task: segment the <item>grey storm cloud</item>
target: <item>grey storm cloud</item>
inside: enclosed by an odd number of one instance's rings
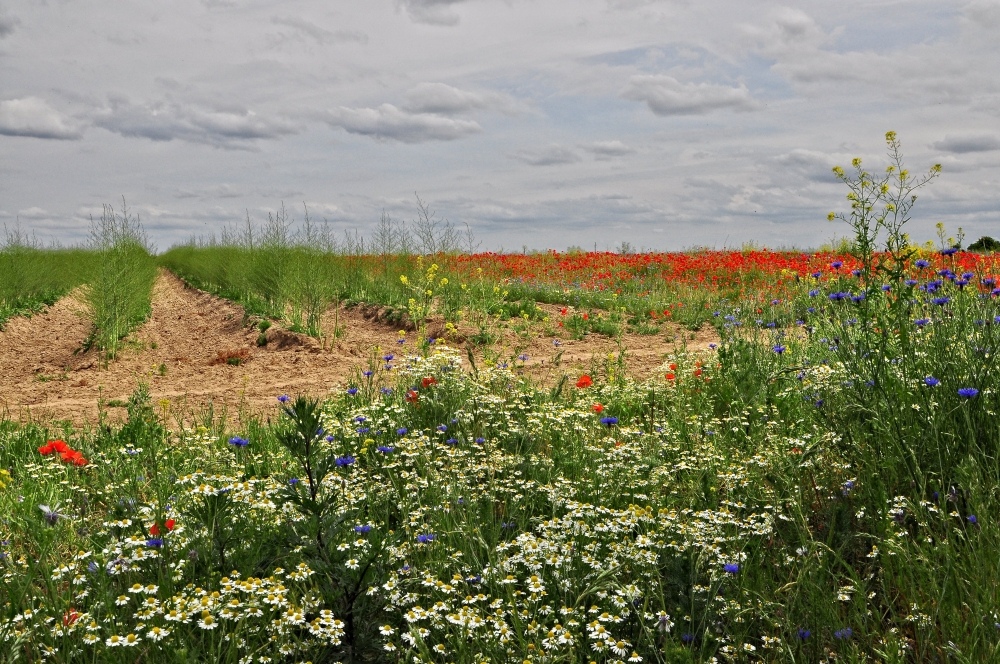
[[[0,38],[5,37],[13,32],[19,22],[19,21],[16,17],[0,14]]]
[[[488,109],[509,112],[516,108],[517,103],[507,95],[491,92],[480,93],[466,91],[441,83],[421,83],[406,93],[406,102],[403,107],[407,111],[415,113],[458,114],[483,109]]]
[[[452,9],[452,5],[460,4],[464,0],[398,0],[398,5],[406,10],[411,19],[416,22],[437,25],[453,26],[459,23],[459,15]]]
[[[627,155],[637,151],[617,139],[611,141],[598,141],[580,146],[581,149],[593,155],[597,160],[604,160]]]
[[[404,143],[418,143],[430,141],[447,141],[459,139],[482,131],[482,127],[475,121],[449,118],[430,113],[413,113],[390,104],[386,103],[374,108],[357,108],[339,107],[330,111],[327,120],[330,125],[342,128],[348,132],[371,137],[376,139],[396,141]]]
[[[179,140],[228,148],[250,148],[253,140],[272,139],[297,133],[298,127],[286,120],[262,117],[249,110],[206,110],[182,105],[175,102],[159,102],[136,104],[121,98],[112,98],[108,107],[97,112],[94,118],[94,125],[126,137],[141,137],[156,141],[166,141]]]
[[[755,110],[760,105],[751,96],[749,90],[743,85],[733,87],[704,83],[684,83],[671,76],[665,75],[634,75],[621,95],[627,99],[645,102],[652,112],[660,116],[683,115],[700,115],[723,109],[742,111]]]
[[[314,23],[295,16],[273,16],[270,21],[274,24],[284,26],[292,29],[296,35],[307,37],[320,44],[333,44],[347,42],[355,42],[363,44],[368,43],[368,37],[364,32],[353,30],[329,30]]]
[[[954,153],[960,153],[983,152],[987,151],[1000,150],[1000,137],[993,134],[977,134],[975,135],[962,135],[958,136],[946,135],[944,139],[933,143],[932,147],[937,150]]]
[[[66,140],[79,139],[83,134],[73,121],[54,109],[44,100],[34,97],[0,101],[0,135]]]
[[[575,150],[556,144],[551,145],[535,150],[521,150],[509,155],[513,158],[526,164],[533,166],[543,166],[575,163],[581,161],[581,157]]]

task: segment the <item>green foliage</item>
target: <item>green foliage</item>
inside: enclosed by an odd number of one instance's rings
[[[80,249],[43,249],[35,241],[18,230],[7,229],[4,243],[0,248],[0,330],[9,318],[20,315],[30,315],[53,303],[65,293],[86,281],[94,271],[98,262],[95,253]]]
[[[91,248],[95,255],[97,264],[87,283],[87,299],[94,328],[94,341],[106,358],[114,358],[121,346],[121,342],[130,332],[147,319],[151,312],[151,294],[157,271],[155,260],[151,255],[139,218],[132,215],[124,204],[119,213],[106,204],[101,220],[92,221]]]
[[[1000,251],[1000,240],[997,240],[989,236],[983,236],[968,246],[968,250],[971,251],[985,253],[992,253]]]

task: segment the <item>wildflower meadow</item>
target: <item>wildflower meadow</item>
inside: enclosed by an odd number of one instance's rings
[[[342,251],[282,239],[179,246],[154,259],[188,281],[309,334],[318,333],[316,312],[337,303],[375,302],[390,310],[401,331],[395,347],[372,349],[368,366],[324,397],[276,393],[270,412],[233,423],[212,416],[179,422],[139,383],[122,422],[80,429],[64,423],[0,421],[0,662],[566,662],[1000,662],[1000,400],[996,354],[1000,345],[999,269],[992,255],[911,243],[904,230],[917,195],[941,170],[914,177],[903,167],[898,139],[889,133],[887,170],[834,169],[848,191],[848,209],[832,215],[852,236],[836,251],[696,251],[673,254],[584,253],[496,254]],[[680,341],[647,380],[629,375],[621,350],[548,384],[527,377],[522,356],[481,359],[446,335],[429,339],[424,321],[435,316],[469,331],[468,342],[488,346],[502,324],[552,338],[553,357],[566,339],[635,331],[653,336],[713,326],[720,341],[699,346]],[[138,262],[131,291],[149,288],[149,262]],[[132,235],[125,238],[136,257],[149,256]],[[559,313],[545,316],[538,304],[555,304]]]

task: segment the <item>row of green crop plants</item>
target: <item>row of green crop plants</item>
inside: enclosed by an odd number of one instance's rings
[[[119,212],[107,205],[101,218],[92,222],[90,242],[84,247],[68,249],[43,249],[31,238],[17,230],[8,232],[0,251],[0,330],[11,317],[36,313],[75,288],[81,287],[94,330],[84,346],[96,346],[108,359],[116,354],[128,333],[148,318],[151,311],[151,293],[157,267],[139,220],[124,205]]]
[[[520,374],[519,359],[488,368],[464,365],[463,354],[434,343],[412,357],[399,348],[373,350],[370,365],[323,403],[276,394],[276,417],[246,417],[235,428],[207,415],[197,422],[173,420],[170,401],[153,403],[146,388],[137,389],[122,427],[82,431],[0,423],[0,661],[187,662],[343,661],[348,662],[991,662],[1000,660],[1000,465],[1000,368],[1000,289],[987,274],[932,268],[901,241],[911,193],[927,182],[901,170],[895,137],[888,136],[894,168],[883,178],[861,170],[844,179],[852,194],[849,221],[861,248],[888,234],[888,252],[859,252],[860,274],[844,280],[802,282],[800,297],[809,304],[797,329],[757,323],[757,301],[733,301],[719,311],[721,343],[680,350],[647,382],[628,379],[621,357],[602,359],[551,388],[534,385]]]

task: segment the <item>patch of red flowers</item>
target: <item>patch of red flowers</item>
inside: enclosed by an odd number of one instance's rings
[[[44,456],[58,454],[60,459],[64,462],[72,464],[76,466],[84,466],[88,464],[88,460],[78,451],[71,448],[65,441],[59,440],[50,440],[46,444],[38,448],[38,452]]]
[[[592,378],[589,375],[585,374],[580,377],[576,383],[576,387],[582,389],[592,386],[593,382]]]
[[[154,522],[152,526],[149,529],[150,534],[154,536],[158,536],[162,532],[158,524]],[[176,521],[172,519],[167,519],[164,523],[164,527],[167,531],[171,531],[175,527]]]
[[[592,404],[592,408],[595,413],[599,413],[603,412],[604,408],[603,404],[597,403]]]
[[[425,389],[429,387],[438,383],[435,377],[431,376],[426,376],[421,381],[421,386]]]

